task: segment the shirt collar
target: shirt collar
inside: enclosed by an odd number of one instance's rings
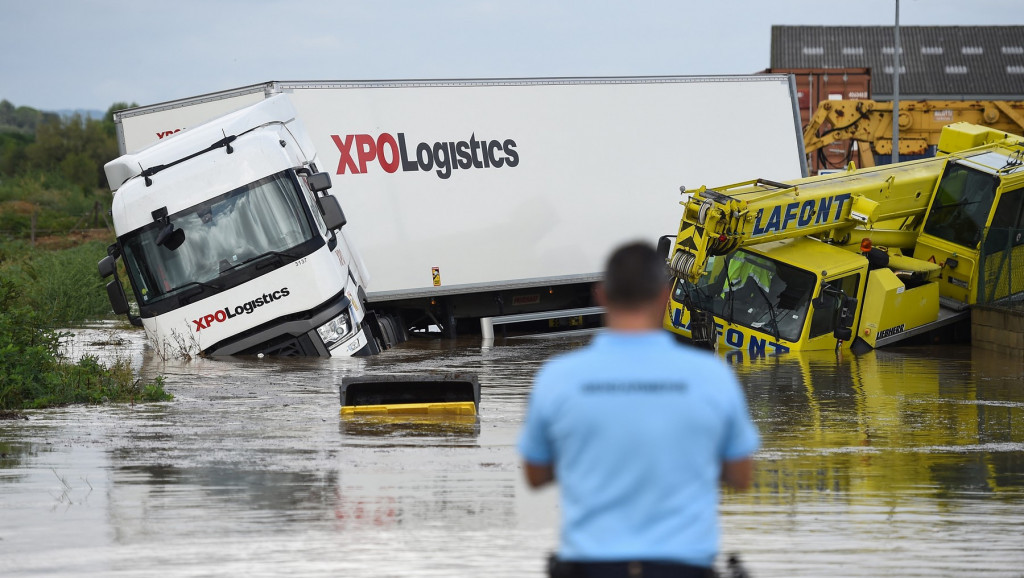
[[[672,336],[666,331],[660,329],[640,332],[632,332],[614,331],[609,329],[605,329],[594,338],[593,344],[599,347],[618,347],[622,346],[637,347],[653,347],[662,346],[673,341]]]

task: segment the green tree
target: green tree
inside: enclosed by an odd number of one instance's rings
[[[27,106],[16,107],[10,102],[3,99],[0,103],[0,131],[15,132],[21,132],[27,134],[32,134],[41,123],[59,118],[55,113],[44,112]]]
[[[15,106],[9,101],[5,99],[0,102],[0,126],[5,126],[3,125],[12,126],[13,124]]]
[[[46,121],[37,128],[35,142],[27,147],[26,154],[29,168],[41,171],[50,171],[57,170],[71,182],[90,192],[106,185],[103,165],[119,155],[114,133],[106,128],[104,121],[84,118],[80,115],[76,114],[66,118]],[[91,164],[91,171],[85,168],[86,163]]]
[[[80,186],[87,190],[96,186],[96,165],[92,159],[86,154],[82,152],[72,152],[63,159],[60,164],[60,172],[67,180]]]
[[[25,149],[33,141],[32,136],[18,132],[0,132],[0,175],[7,176],[13,176],[22,172],[25,168],[27,160]]]
[[[64,118],[27,107],[16,107],[8,101],[0,101],[0,230],[18,237],[28,236],[33,213],[32,206],[36,206],[37,230],[60,231],[72,228],[87,214],[97,215],[96,202],[101,203],[99,210],[104,211],[109,208],[109,195],[103,165],[119,156],[113,112],[137,105],[120,102],[111,105],[103,119],[91,119],[76,115]]]
[[[123,101],[119,101],[112,104],[107,110],[101,120],[104,128],[108,135],[113,138],[116,138],[116,126],[113,119],[114,113],[125,109],[138,107],[138,103],[128,103]]]

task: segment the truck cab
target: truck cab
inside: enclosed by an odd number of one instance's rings
[[[1024,283],[1012,274],[1014,267],[1019,267],[1024,257],[1024,240],[1021,235],[1024,225],[1024,140],[1011,145],[1005,143],[980,152],[950,155],[932,199],[914,254],[916,258],[944,264],[944,273],[940,286],[942,304],[949,309],[962,310],[975,303],[992,301],[1016,295],[1024,291]],[[939,147],[966,148],[983,144],[990,136],[990,129],[964,127],[958,132],[944,132]]]
[[[168,138],[133,154],[124,155],[104,166],[109,182],[115,193],[111,212],[117,239],[99,265],[101,275],[114,277],[107,288],[114,310],[142,327],[164,357],[240,355],[331,356],[377,353],[377,344],[364,332],[365,269],[342,231],[346,219],[336,198],[329,194],[330,176],[317,172],[315,150],[286,96],[280,95]],[[130,313],[117,271],[116,261],[121,258],[139,314]]]

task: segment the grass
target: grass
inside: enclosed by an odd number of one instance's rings
[[[102,281],[96,271],[96,263],[105,253],[105,243],[93,242],[62,251],[29,250],[23,245],[10,243],[0,246],[0,412],[86,403],[165,401],[173,397],[164,390],[162,377],[146,384],[139,379],[128,361],[119,360],[106,367],[96,357],[86,356],[74,362],[61,356],[61,342],[69,335],[56,329],[111,315]]]
[[[76,227],[104,226],[99,210],[105,211],[109,209],[111,196],[110,192],[101,189],[87,190],[69,183],[58,174],[36,172],[9,177],[0,177],[0,233],[9,238],[26,239],[30,236],[33,212],[36,217],[36,228],[40,235],[65,233]],[[100,209],[95,208],[98,201]]]
[[[20,297],[18,302],[31,308],[38,314],[37,321],[47,325],[65,327],[79,325],[85,321],[112,316],[105,289],[105,282],[98,275],[96,264],[106,253],[106,242],[92,241],[69,249],[54,251],[31,249],[23,242],[11,242],[0,245],[0,274],[18,285]]]
[[[172,397],[164,391],[162,377],[143,384],[128,361],[116,361],[106,366],[93,356],[72,360],[62,356],[62,341],[69,335],[56,328],[77,326],[88,320],[112,317],[103,282],[95,265],[106,253],[105,248],[113,239],[113,233],[91,232],[98,240],[83,242],[86,228],[104,227],[113,194],[102,183],[102,163],[118,154],[112,122],[52,118],[27,107],[16,108],[6,101],[0,103],[0,123],[15,126],[16,134],[0,133],[0,419],[20,417],[19,410],[83,403],[163,401]],[[37,242],[33,248],[29,242],[34,236]],[[112,109],[125,107],[116,103]]]

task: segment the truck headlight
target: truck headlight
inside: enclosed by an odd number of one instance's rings
[[[347,312],[343,312],[338,316],[331,320],[327,323],[317,328],[318,333],[326,346],[330,349],[334,347],[344,338],[350,333],[351,325],[350,318]]]

